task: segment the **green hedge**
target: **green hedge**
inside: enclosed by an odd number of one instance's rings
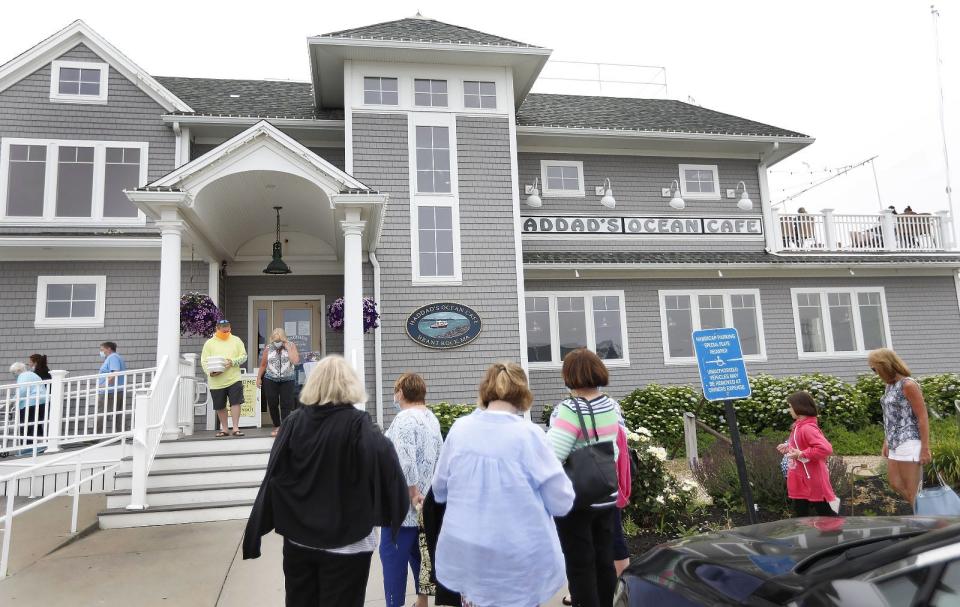
[[[443,437],[446,438],[450,428],[457,419],[471,413],[476,409],[476,405],[470,404],[457,404],[442,402],[427,406],[432,411],[439,421]]]

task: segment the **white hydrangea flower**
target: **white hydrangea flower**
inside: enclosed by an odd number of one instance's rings
[[[665,500],[663,496],[662,495],[658,495],[657,497],[656,495],[655,501],[660,504],[663,505],[665,504]]]
[[[666,450],[662,447],[654,446],[652,445],[647,448],[647,452],[655,457],[661,461],[665,461],[667,458],[667,454]]]

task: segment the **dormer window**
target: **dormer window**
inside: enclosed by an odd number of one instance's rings
[[[364,103],[368,105],[398,105],[398,79],[387,77],[364,77]]]
[[[99,63],[68,61],[53,61],[51,67],[51,77],[50,100],[58,102],[105,104],[107,99],[109,66],[105,63]]]
[[[464,107],[469,108],[496,109],[497,105],[496,100],[496,83],[484,81],[464,81]]]

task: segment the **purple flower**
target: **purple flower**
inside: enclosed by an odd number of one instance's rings
[[[377,303],[371,298],[367,297],[363,299],[363,307],[362,311],[364,334],[379,327],[379,314],[377,310]],[[327,315],[328,325],[331,329],[342,332],[344,324],[344,303],[343,298],[338,298],[327,306]]]

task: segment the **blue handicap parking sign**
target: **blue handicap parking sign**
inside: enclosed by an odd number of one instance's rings
[[[751,392],[738,334],[736,328],[719,328],[694,331],[692,337],[705,399],[711,401],[737,399],[750,397]]]

